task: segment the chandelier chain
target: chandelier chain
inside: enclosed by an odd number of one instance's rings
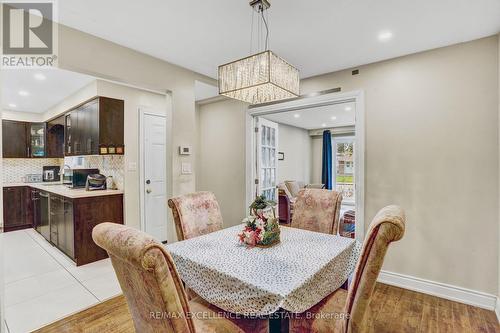
[[[251,25],[250,42],[250,54],[252,54],[253,48],[253,38],[254,22],[254,15],[255,13],[252,9],[251,20]]]
[[[265,47],[265,51],[268,50],[268,45],[269,33],[269,29],[266,18],[265,17],[264,13],[264,9],[262,5],[260,5],[259,11],[260,11],[263,23],[264,23],[266,30]]]

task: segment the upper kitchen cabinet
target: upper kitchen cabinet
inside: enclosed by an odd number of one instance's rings
[[[3,154],[3,158],[27,158],[29,155],[27,141],[28,143],[28,123],[24,122],[6,120],[2,120],[2,137],[3,143],[2,148]]]
[[[70,156],[85,155],[108,154],[124,154],[124,101],[105,97],[97,97],[71,110],[65,116],[65,155]]]
[[[54,119],[47,122],[46,147],[46,157],[53,158],[64,158],[64,116],[59,117]]]
[[[28,153],[29,157],[41,158],[45,157],[46,135],[46,123],[28,123],[28,131],[29,131],[28,135],[29,139],[28,146]]]
[[[46,130],[45,123],[32,123],[16,121],[4,120],[2,122],[2,132],[3,144],[2,149],[4,158],[14,158],[45,157]]]

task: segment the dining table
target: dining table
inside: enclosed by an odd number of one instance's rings
[[[245,225],[241,224],[197,237],[166,245],[175,263],[179,274],[185,285],[205,300],[225,311],[246,316],[261,317],[270,316],[281,311],[292,313],[303,313],[343,285],[354,270],[360,253],[361,245],[354,239],[284,226],[280,226],[280,242],[271,247],[264,248],[247,246],[239,241],[238,235]]]

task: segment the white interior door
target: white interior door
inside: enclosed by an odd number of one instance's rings
[[[278,124],[260,117],[256,119],[256,148],[257,163],[256,182],[256,193],[260,195],[264,194],[267,199],[277,201],[278,196],[277,191],[278,155]]]
[[[167,209],[166,186],[166,116],[144,113],[142,133],[143,137],[143,184],[142,188],[144,201],[142,215],[143,213],[143,228],[145,232],[151,235],[161,242],[167,240]]]

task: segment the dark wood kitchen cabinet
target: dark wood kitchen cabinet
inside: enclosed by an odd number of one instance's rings
[[[2,123],[2,137],[3,141],[2,150],[4,158],[40,158],[45,157],[46,135],[46,127],[45,123],[34,123],[17,121],[3,120]]]
[[[60,116],[60,117],[47,121],[46,146],[46,157],[51,158],[64,158],[64,116]]]
[[[29,228],[33,227],[33,213],[30,187],[26,186],[20,186],[16,187],[3,187],[3,207],[4,229],[5,232]]]
[[[2,120],[2,137],[3,143],[2,148],[3,154],[3,158],[26,158],[29,156],[28,151],[28,123],[24,122],[6,120]]]
[[[37,158],[41,158],[45,157],[46,137],[46,123],[28,123],[27,128],[28,126],[28,157]]]
[[[32,189],[35,199],[33,207],[35,220],[39,221],[35,228],[42,236],[70,258],[79,266],[107,258],[107,252],[95,244],[92,238],[92,230],[98,223],[109,222],[123,224],[123,194],[76,198],[71,198],[48,192]]]
[[[80,198],[73,199],[50,193],[50,237],[49,241],[74,261],[77,266],[84,265],[108,257],[107,252],[95,244],[92,238],[92,230],[98,224],[105,222],[110,222],[123,224],[123,194],[101,196]]]
[[[56,194],[50,194],[50,241],[64,253],[71,258],[74,259],[75,255],[74,248],[74,230],[73,207],[73,200]]]
[[[110,222],[123,224],[123,194],[111,195],[73,199],[73,203],[74,233],[74,245],[75,255],[74,260],[78,266],[106,258],[108,257],[107,252],[95,244],[92,238],[92,229],[97,225],[104,222]]]
[[[107,154],[109,147],[124,147],[124,101],[116,99],[104,97],[97,97],[84,103],[67,113],[65,117],[65,155],[70,156],[103,154]],[[101,148],[106,148],[105,152],[100,149]]]

